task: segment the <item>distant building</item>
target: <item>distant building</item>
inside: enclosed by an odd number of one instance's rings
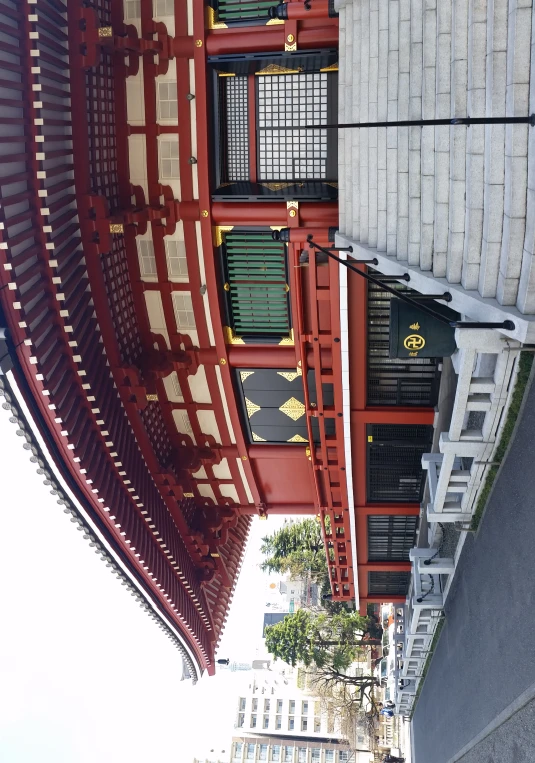
[[[239,697],[236,715],[235,727],[244,733],[277,737],[289,735],[298,739],[312,739],[343,738],[336,724],[322,711],[322,704],[319,699],[304,691],[299,679],[301,672],[277,660],[269,671],[256,675],[246,691]]]
[[[305,740],[291,737],[280,738],[268,736],[259,737],[233,737],[231,749],[231,763],[247,763],[251,761],[271,761],[275,763],[348,763],[354,760],[353,753],[346,743],[333,741],[325,742]]]
[[[267,626],[270,626],[282,621],[288,613],[286,612],[268,612],[264,614],[263,631],[263,637],[265,637],[265,630]]]

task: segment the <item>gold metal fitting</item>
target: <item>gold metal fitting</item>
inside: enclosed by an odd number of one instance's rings
[[[221,366],[222,365],[226,365],[227,362],[225,358],[220,358],[219,362]]]
[[[201,215],[203,218],[207,218],[209,215],[209,211],[207,210],[202,210]]]
[[[296,210],[295,209],[291,209],[289,212],[289,216],[292,218],[295,218],[297,214]]]
[[[199,48],[201,48],[203,45],[203,41],[201,39],[197,39],[196,41],[195,39],[195,46]]]

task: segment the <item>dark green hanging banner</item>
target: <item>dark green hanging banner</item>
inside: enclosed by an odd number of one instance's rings
[[[390,341],[389,352],[390,358],[430,358],[450,356],[455,352],[456,348],[454,329],[444,323],[422,311],[417,307],[396,298],[392,298],[390,306]],[[440,313],[450,320],[459,320],[459,314],[441,304],[433,303],[433,310]]]

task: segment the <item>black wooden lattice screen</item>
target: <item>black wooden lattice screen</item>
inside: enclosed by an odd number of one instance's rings
[[[438,367],[439,358],[421,358],[393,359],[389,357],[389,336],[390,302],[392,295],[373,284],[368,283],[368,359],[367,396],[368,405],[409,406],[433,406],[437,403],[440,374]],[[411,292],[400,285],[399,290]]]
[[[224,127],[226,134],[226,176],[228,181],[235,181],[248,180],[250,176],[249,163],[249,134],[248,111],[248,81],[246,77],[225,78],[224,87],[225,109],[226,121]]]
[[[423,454],[430,451],[433,431],[432,426],[416,425],[368,425],[367,430],[367,484],[368,502],[387,503],[421,502],[426,474],[422,469],[421,458]]]
[[[404,596],[407,594],[410,581],[410,572],[370,572],[368,575],[368,594],[371,596]]]
[[[418,517],[409,515],[370,515],[368,519],[368,561],[405,561],[409,559],[409,551],[415,544]]]

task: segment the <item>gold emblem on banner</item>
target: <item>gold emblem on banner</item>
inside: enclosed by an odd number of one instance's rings
[[[417,321],[409,326],[410,329],[414,331],[418,331],[420,329],[420,325]]]
[[[404,341],[404,347],[409,350],[414,351],[418,351],[422,349],[425,345],[425,339],[421,335],[417,334],[411,334],[406,337]]]

